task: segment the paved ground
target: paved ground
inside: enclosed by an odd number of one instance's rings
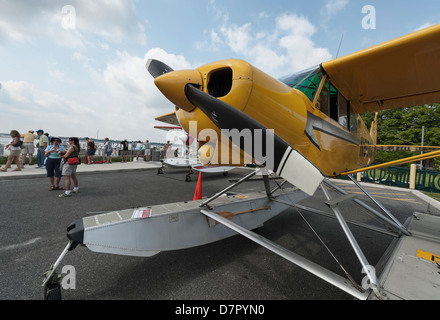
[[[71,300],[118,299],[177,300],[242,300],[254,300],[351,299],[351,297],[263,248],[240,236],[236,236],[216,243],[190,249],[161,253],[150,258],[137,258],[93,253],[83,246],[68,253],[62,264],[75,266],[77,282],[75,290],[63,290],[63,298]],[[185,182],[185,170],[166,169],[164,175],[157,175],[156,164],[142,163],[81,165],[79,171],[80,193],[69,198],[58,198],[59,191],[49,191],[49,180],[44,176],[45,170],[25,168],[24,172],[1,173],[0,181],[0,300],[23,299],[35,300],[44,298],[41,286],[42,275],[57,258],[67,244],[66,227],[74,221],[92,212],[106,211],[192,199],[196,185],[197,175],[193,175],[193,182]],[[337,265],[294,208],[290,209],[265,224],[258,233],[309,259],[322,265],[337,273],[342,274]],[[333,220],[303,213],[307,220],[313,226],[351,275],[360,283],[363,277],[360,266],[338,224]],[[436,208],[410,193],[393,189],[368,187],[370,191],[403,223],[414,211],[440,213]],[[352,227],[371,265],[376,264],[391,241],[391,237]],[[229,179],[242,177],[242,173],[237,172],[225,177],[220,174],[203,175],[203,196],[211,195],[230,184]],[[372,222],[356,205],[348,205],[343,212],[347,218],[359,221]],[[301,204],[327,210],[320,202],[324,197],[319,190],[315,197],[304,200]],[[257,190],[263,186],[261,180],[241,184],[235,191]],[[338,181],[339,185],[351,191],[352,187]],[[358,194],[359,198],[370,204],[364,195]]]

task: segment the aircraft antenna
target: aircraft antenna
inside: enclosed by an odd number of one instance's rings
[[[337,50],[336,58],[338,58],[340,50],[344,36],[344,33],[343,33],[340,41],[338,51]]]

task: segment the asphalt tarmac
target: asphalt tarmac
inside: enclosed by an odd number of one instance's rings
[[[189,249],[160,253],[150,258],[139,258],[95,253],[82,246],[67,254],[60,267],[69,265],[75,267],[76,289],[62,290],[63,300],[352,300],[351,296],[241,236],[238,235],[215,243]],[[43,300],[42,274],[50,268],[67,244],[66,227],[74,221],[92,213],[187,200],[192,200],[197,180],[197,174],[193,175],[193,182],[185,182],[186,169],[166,169],[164,174],[158,175],[156,169],[139,169],[97,172],[90,171],[79,173],[80,193],[68,198],[58,198],[59,191],[49,191],[49,179],[43,176],[0,176],[0,300]],[[341,275],[341,269],[295,209],[288,209],[257,230],[259,234]],[[362,280],[361,267],[354,254],[337,221],[303,211],[303,216],[319,235],[344,267],[359,284]],[[439,210],[410,193],[394,189],[368,188],[402,223],[416,211],[440,214]],[[370,264],[375,265],[391,242],[391,237],[357,227],[351,227]],[[203,196],[211,196],[230,184],[229,179],[242,178],[243,172],[232,172],[226,178],[221,174],[203,174]],[[342,210],[346,218],[358,221],[372,223],[365,210],[353,204],[344,204]],[[320,190],[316,195],[301,202],[304,205],[329,211],[322,203],[324,196]],[[260,180],[241,184],[233,191],[242,192],[260,190],[264,186]],[[341,182],[337,185],[354,192],[353,186]],[[358,198],[373,206],[364,195],[358,194]]]

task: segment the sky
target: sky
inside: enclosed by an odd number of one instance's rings
[[[174,106],[159,92],[145,66],[149,58],[161,60],[174,69],[194,69],[204,64],[219,60],[233,58],[243,59],[277,79],[341,56],[346,55],[418,30],[440,23],[440,0],[314,0],[306,1],[284,0],[110,0],[0,0],[0,134],[15,129],[22,133],[32,130],[43,129],[51,135],[135,140],[165,142],[165,132],[153,127],[162,124],[153,118],[174,111]]]

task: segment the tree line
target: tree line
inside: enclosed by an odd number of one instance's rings
[[[435,104],[396,109],[385,110],[378,113],[378,122],[377,145],[411,145],[420,146],[422,142],[422,131],[424,126],[424,146],[440,146],[440,103]],[[378,164],[420,154],[420,152],[400,151],[384,151],[378,150],[376,154],[376,164]],[[368,128],[374,119],[375,113],[370,112],[361,115]],[[440,171],[440,158],[434,158],[434,165]]]

